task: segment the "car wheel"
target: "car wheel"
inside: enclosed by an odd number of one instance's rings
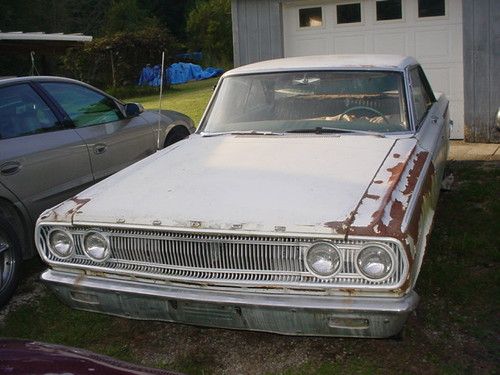
[[[21,250],[19,240],[14,229],[8,221],[1,217],[0,218],[0,308],[4,306],[9,300],[13,294],[18,284],[21,262]]]
[[[173,144],[186,138],[190,135],[189,131],[183,126],[177,126],[171,130],[168,134],[166,138],[164,143],[164,147],[167,147]]]

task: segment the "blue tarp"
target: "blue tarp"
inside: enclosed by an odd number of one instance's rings
[[[156,87],[160,86],[160,79],[161,67],[160,65],[156,65],[154,67],[148,66],[144,67],[141,72],[138,84],[140,86],[152,86]]]
[[[201,80],[210,78],[218,76],[222,74],[224,70],[215,68],[209,67],[205,69],[198,65],[189,63],[174,63],[166,70],[168,75],[169,81],[172,84],[178,84],[187,82],[193,80]]]
[[[209,67],[205,69],[198,65],[189,63],[175,63],[166,69],[164,79],[173,84],[185,83],[189,81],[206,79],[218,76],[222,74],[223,70],[221,69]],[[149,65],[142,69],[139,80],[138,85],[143,86],[160,86],[160,78],[161,68],[158,64],[153,67],[149,66]]]

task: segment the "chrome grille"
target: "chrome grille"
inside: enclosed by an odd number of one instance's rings
[[[63,227],[74,235],[76,251],[75,256],[67,260],[58,259],[47,250],[46,239],[49,231],[54,226],[39,226],[38,246],[49,263],[61,265],[76,265],[82,268],[117,274],[132,275],[138,277],[226,286],[265,287],[299,289],[307,289],[331,287],[359,287],[388,289],[399,286],[407,272],[408,264],[405,256],[396,242],[384,241],[394,252],[396,261],[395,270],[391,277],[381,282],[368,281],[356,272],[355,259],[358,251],[367,240],[358,240],[326,239],[337,245],[341,252],[343,263],[342,269],[335,277],[328,279],[317,278],[306,270],[303,258],[304,250],[313,242],[324,238],[283,237],[215,234],[106,228],[94,228],[108,235],[113,256],[104,263],[96,263],[85,256],[82,246],[86,228]]]

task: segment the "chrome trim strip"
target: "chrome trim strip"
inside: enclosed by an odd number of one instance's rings
[[[295,308],[329,310],[371,311],[379,313],[389,313],[402,314],[407,313],[416,308],[419,298],[417,293],[413,290],[403,297],[353,297],[349,298],[334,296],[302,296],[282,294],[248,293],[242,293],[242,291],[222,291],[194,288],[164,285],[148,284],[132,281],[105,279],[101,277],[83,276],[75,274],[47,269],[41,276],[41,280],[49,284],[62,285],[69,288],[75,287],[79,290],[86,288],[104,291],[111,293],[127,293],[160,298],[211,303],[229,304],[253,306],[260,306],[281,307],[289,309]]]

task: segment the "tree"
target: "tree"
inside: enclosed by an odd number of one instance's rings
[[[232,39],[231,7],[230,0],[207,0],[205,1],[198,1],[195,7],[189,14],[187,22],[187,29],[191,47],[196,50],[201,49],[205,57],[207,62],[224,66],[232,65],[233,56]]]
[[[153,14],[159,21],[160,25],[167,26],[168,28],[176,38],[184,42],[187,40],[186,27],[186,21],[188,13],[195,6],[195,0],[138,0],[141,7],[147,10],[149,14]]]
[[[105,30],[108,35],[119,32],[132,32],[158,26],[159,22],[154,16],[149,15],[147,11],[143,8],[139,7],[137,0],[114,0],[107,14]]]
[[[156,27],[149,27],[138,31],[117,33],[107,36],[96,38],[82,49],[75,49],[68,52],[64,58],[64,65],[69,74],[81,80],[103,87],[110,86],[115,80],[119,86],[137,82],[141,69],[148,64],[155,65],[161,63],[161,52],[165,52],[167,64],[173,62],[173,57],[179,48],[177,41],[167,30]],[[111,58],[116,75],[112,78],[112,71]]]

